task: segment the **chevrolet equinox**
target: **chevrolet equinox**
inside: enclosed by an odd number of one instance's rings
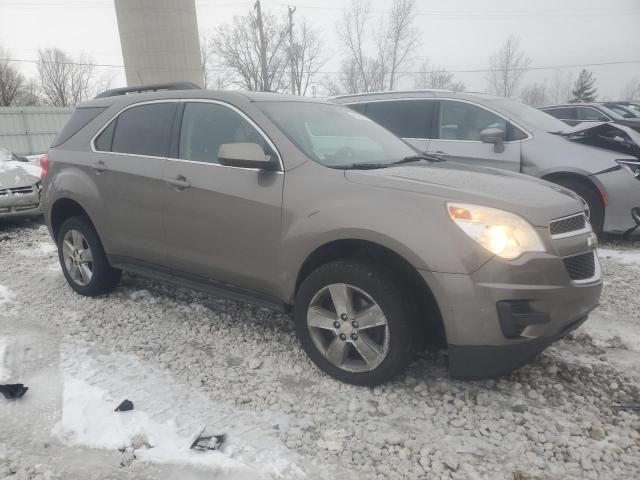
[[[109,91],[79,106],[42,161],[45,221],[57,245],[63,273],[70,286],[81,295],[93,296],[108,293],[118,284],[123,270],[286,312],[292,309],[298,339],[311,360],[327,374],[349,383],[375,386],[402,371],[428,339],[440,338],[448,345],[450,374],[461,379],[498,376],[518,367],[558,338],[580,325],[598,304],[602,286],[593,233],[582,202],[568,189],[516,173],[443,161],[424,155],[368,118],[348,108],[318,100],[267,93],[215,92],[171,84]]]

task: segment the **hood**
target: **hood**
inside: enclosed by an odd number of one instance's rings
[[[607,149],[640,158],[640,133],[629,127],[613,123],[605,122],[584,122],[572,127],[568,128],[558,132],[549,132],[551,133],[565,137],[572,141],[583,144]]]
[[[547,227],[552,219],[574,214],[583,210],[584,206],[572,192],[562,187],[525,175],[497,169],[459,164],[451,161],[441,163],[408,165],[372,170],[345,170],[346,179],[354,183],[414,192],[441,198],[445,201],[454,201],[470,203],[506,210],[520,215],[536,226]]]
[[[0,190],[5,189],[24,187],[32,186],[40,181],[40,174],[41,170],[38,166],[28,163],[13,161],[0,162]]]

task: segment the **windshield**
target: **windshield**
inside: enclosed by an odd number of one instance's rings
[[[332,104],[286,101],[288,102],[257,102],[256,105],[308,156],[320,164],[335,168],[347,168],[363,164],[375,164],[386,165],[417,153],[412,147],[370,119],[348,108]]]
[[[605,106],[616,113],[624,118],[635,118],[640,116],[640,109],[633,109],[633,105],[606,104]]]
[[[492,101],[492,104],[508,113],[517,124],[521,122],[534,128],[543,130],[549,132],[556,132],[569,128],[565,123],[547,113],[519,102],[505,99]]]

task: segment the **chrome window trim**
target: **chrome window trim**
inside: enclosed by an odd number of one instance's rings
[[[578,213],[556,218],[550,221],[548,228],[550,234],[551,240],[567,238],[580,235],[587,233],[591,233],[593,231],[588,218],[584,213]],[[581,215],[585,217],[585,227],[578,230],[568,232],[554,235],[550,233],[551,225],[552,223],[563,220],[569,218],[578,216]]]
[[[149,155],[97,150],[95,147],[95,141],[100,134],[121,114],[128,109],[138,106],[156,103],[210,103],[217,104],[230,109],[238,114],[250,124],[262,136],[272,149],[278,158],[279,170],[275,170],[274,172],[284,173],[284,167],[281,154],[273,142],[262,129],[249,117],[242,111],[236,107],[226,102],[212,99],[164,99],[144,101],[131,104],[124,107],[114,114],[97,132],[90,140],[90,144],[91,150],[95,153],[117,155],[126,155],[143,158],[148,158],[166,160],[176,160],[184,162],[189,162],[207,165],[213,165],[221,167],[260,172],[265,170],[257,168],[238,167],[218,164],[220,163],[203,162],[180,158],[162,157]]]
[[[414,101],[418,100],[433,101],[437,101],[446,100],[470,104],[486,110],[500,117],[523,131],[527,136],[526,138],[519,140],[515,140],[503,142],[503,143],[508,144],[526,141],[532,139],[533,135],[519,124],[508,117],[482,104],[465,99],[461,99],[449,97],[405,97],[403,98],[377,99],[366,101],[343,103],[342,105],[348,106],[352,105],[373,103],[402,101]],[[462,140],[426,138],[419,139],[419,140],[442,141],[450,141],[470,143],[483,143],[482,141],[472,140]]]

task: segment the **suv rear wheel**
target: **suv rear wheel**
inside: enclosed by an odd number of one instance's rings
[[[413,305],[399,287],[399,282],[378,267],[352,261],[336,261],[320,267],[311,273],[300,286],[296,298],[294,314],[297,334],[302,346],[311,359],[320,369],[339,380],[358,385],[376,385],[389,380],[405,368],[414,357],[415,351],[413,325]]]
[[[122,271],[111,268],[107,260],[106,255],[97,234],[88,218],[83,216],[69,218],[63,222],[58,233],[58,253],[61,266],[65,277],[70,286],[77,292],[86,296],[94,296],[107,293],[113,290],[120,280]]]

